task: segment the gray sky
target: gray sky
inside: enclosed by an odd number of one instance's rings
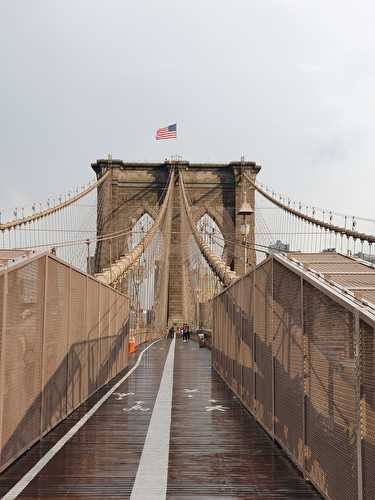
[[[176,153],[191,161],[227,161],[240,158],[241,154],[264,167],[259,179],[301,200],[325,207],[369,217],[373,217],[375,105],[375,5],[372,1],[320,0],[21,0],[0,0],[0,140],[1,152],[0,175],[0,207],[12,207],[46,199],[83,183],[92,177],[90,162],[112,151],[113,157],[128,160],[159,160]],[[170,142],[154,140],[155,128],[178,123],[179,140]]]

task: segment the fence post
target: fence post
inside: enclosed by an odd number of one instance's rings
[[[66,380],[67,378],[66,387],[66,417],[73,411],[69,406],[70,382],[70,358],[71,352],[70,354],[71,344],[71,307],[71,275],[72,269],[70,265],[68,268],[68,315],[67,322],[68,320],[67,339],[67,347],[66,349],[67,363]]]
[[[98,364],[98,368],[96,384],[96,391],[103,384],[101,384],[102,362],[102,358],[101,325],[101,293],[103,285],[99,282],[98,289]]]
[[[96,388],[90,392],[91,388],[90,387],[90,383],[92,372],[92,368],[90,365],[90,352],[89,329],[89,323],[88,319],[89,309],[89,292],[88,294],[89,285],[88,287],[89,278],[87,273],[85,273],[85,286],[86,290],[85,311],[85,330],[86,352],[86,359],[85,361],[87,365],[87,398],[91,396],[91,394],[95,392]],[[90,372],[91,369],[91,374]]]
[[[272,436],[275,441],[275,371],[274,342],[275,338],[274,325],[274,313],[273,315],[274,309],[274,260],[272,257],[271,262],[271,302],[270,306],[271,312],[271,335],[272,343],[271,347],[272,355]]]
[[[112,368],[111,364],[112,348],[112,341],[111,320],[111,313],[112,291],[111,289],[108,295],[108,335],[109,339],[108,358],[107,362],[108,366],[108,371],[107,378],[105,382],[106,383],[110,381],[111,380]]]
[[[303,386],[302,395],[302,434],[303,446],[302,450],[303,454],[302,461],[302,470],[306,479],[306,392],[307,370],[307,340],[305,335],[304,320],[304,296],[303,292],[304,288],[304,281],[302,275],[300,278],[300,314],[302,341],[303,345],[302,350],[302,382]]]
[[[357,468],[358,500],[363,500],[363,484],[362,461],[362,443],[361,420],[361,394],[362,390],[361,385],[361,348],[360,327],[359,314],[356,310],[354,317],[355,324],[354,333],[355,359],[355,383],[356,405],[356,432],[357,454]]]
[[[7,315],[8,289],[8,267],[7,264],[4,275],[3,294],[3,300],[2,323],[1,341],[0,364],[0,465],[1,463],[2,451],[3,445],[2,436],[3,422],[4,400],[3,392],[4,392],[5,362],[4,361],[5,349],[6,337]]]
[[[252,292],[253,296],[252,305],[252,329],[253,337],[252,354],[253,378],[252,399],[253,397],[252,406],[253,412],[257,420],[257,411],[256,388],[256,375],[257,371],[256,362],[256,332],[255,309],[256,311],[255,302],[256,280],[256,268],[255,266],[253,275]]]
[[[40,437],[44,436],[43,435],[43,423],[44,401],[44,386],[43,388],[44,380],[44,371],[45,367],[44,356],[45,351],[44,347],[46,327],[46,320],[47,312],[46,314],[47,300],[48,272],[48,261],[49,257],[46,254],[45,261],[44,277],[43,292],[43,310],[41,340],[41,369],[40,386],[41,402],[40,425]]]

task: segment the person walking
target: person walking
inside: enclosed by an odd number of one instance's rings
[[[174,338],[175,331],[174,330],[174,326],[172,325],[169,330],[168,335],[169,338],[172,339]]]
[[[185,327],[185,329],[187,341],[191,340],[190,339],[190,331],[189,326],[186,322]]]

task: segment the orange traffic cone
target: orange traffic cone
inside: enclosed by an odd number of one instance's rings
[[[135,353],[136,351],[136,343],[134,335],[129,338],[128,347],[128,353]]]

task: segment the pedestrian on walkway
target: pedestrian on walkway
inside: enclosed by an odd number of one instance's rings
[[[185,327],[185,329],[187,341],[191,340],[190,339],[190,331],[189,326],[186,322]]]
[[[172,339],[174,338],[175,331],[174,330],[174,326],[172,325],[169,330],[168,335],[169,338]]]

